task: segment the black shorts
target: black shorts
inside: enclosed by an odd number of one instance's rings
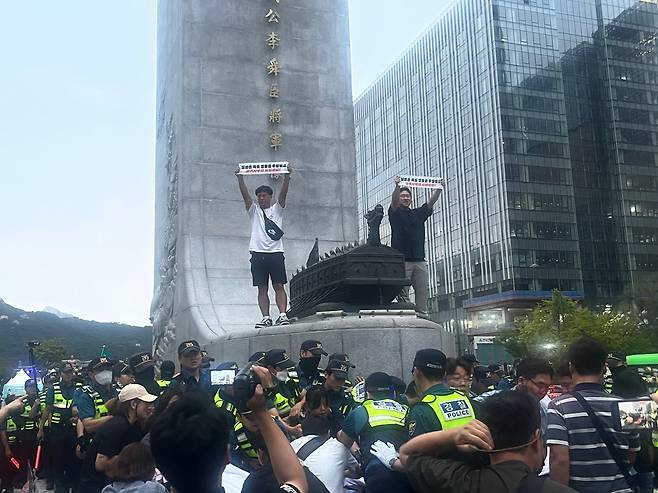
[[[270,277],[273,284],[287,284],[287,276],[285,268],[285,258],[282,252],[267,253],[255,252],[251,252],[251,270],[253,282],[253,286],[268,286]]]

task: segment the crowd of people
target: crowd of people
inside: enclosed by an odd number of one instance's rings
[[[297,362],[282,348],[253,353],[248,362],[224,362],[211,369],[212,361],[194,339],[178,346],[178,374],[172,361],[163,361],[156,376],[156,363],[147,351],[118,362],[101,357],[89,362],[83,375],[67,362],[43,375],[43,389],[33,380],[26,381],[24,395],[8,397],[0,413],[0,435],[5,455],[1,470],[2,492],[21,488],[34,467],[37,447],[42,447],[37,471],[57,493],[173,492],[177,493],[260,492],[484,492],[653,491],[654,443],[651,430],[620,430],[614,421],[613,405],[621,399],[651,398],[645,383],[635,370],[625,366],[623,354],[609,354],[597,341],[585,339],[572,343],[563,362],[551,362],[530,356],[509,365],[481,365],[473,354],[449,359],[440,349],[420,349],[409,363],[412,373],[409,383],[380,371],[361,378],[357,365],[345,353],[328,354],[320,340],[307,340],[301,345]],[[243,385],[238,392],[236,375],[251,383],[245,398]],[[613,393],[606,390],[603,378],[611,372]],[[213,370],[223,373],[222,383],[213,382]]]

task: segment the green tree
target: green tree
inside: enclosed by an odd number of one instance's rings
[[[61,339],[48,339],[40,342],[40,345],[34,348],[35,359],[44,366],[47,367],[60,364],[62,360],[66,358],[69,354]]]
[[[610,350],[619,350],[630,354],[651,352],[658,349],[658,341],[652,330],[644,324],[638,316],[633,313],[620,313],[608,310],[603,312],[595,312],[565,297],[558,291],[554,291],[551,300],[540,303],[519,325],[518,329],[501,335],[498,340],[512,354],[516,356],[531,355],[547,357],[553,359],[562,355],[570,343],[584,336],[593,337]]]

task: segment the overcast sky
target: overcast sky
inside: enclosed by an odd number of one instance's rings
[[[1,2],[0,7],[0,52],[2,63],[0,89],[0,298],[21,309],[37,310],[49,305],[82,318],[146,325],[152,292],[153,266],[153,237],[156,20],[156,0],[72,0],[54,2]],[[450,0],[410,0],[403,4],[390,0],[350,0],[353,83],[354,96],[358,95],[416,39],[448,5]]]

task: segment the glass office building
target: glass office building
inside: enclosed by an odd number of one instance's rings
[[[658,11],[657,1],[603,0],[461,0],[454,4],[409,50],[355,101],[355,127],[360,211],[366,211],[378,203],[388,206],[395,174],[442,176],[447,178],[447,187],[427,225],[427,257],[430,267],[430,307],[432,318],[449,328],[469,335],[472,343],[492,344],[490,335],[511,326],[514,318],[557,289],[593,305],[612,304],[658,272],[658,54],[656,50]],[[424,201],[425,191],[415,191],[417,205]],[[387,222],[382,228],[383,240],[391,237]]]

